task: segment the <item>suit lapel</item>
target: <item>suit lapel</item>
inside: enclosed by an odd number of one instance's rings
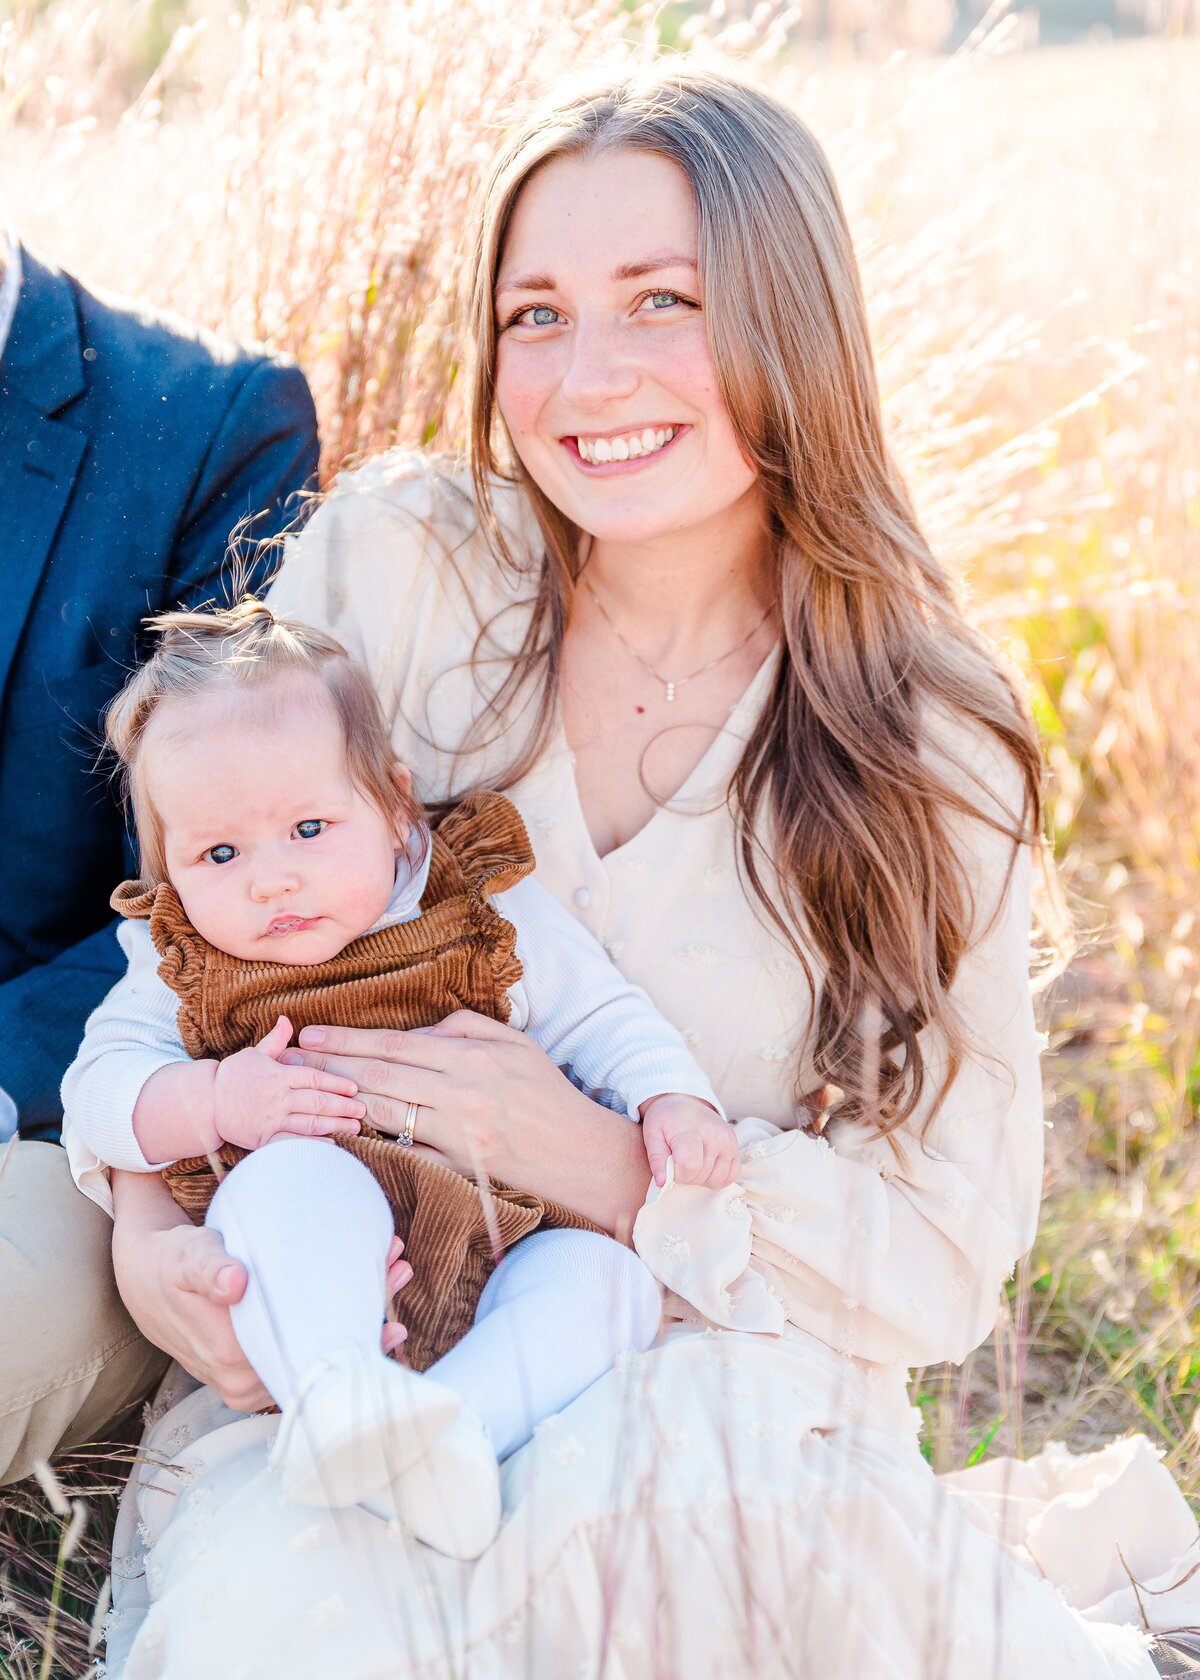
[[[78,319],[73,291],[66,277],[22,251],[23,281],[10,336],[0,362],[0,699],[1,703],[26,619],[70,497],[88,441],[87,433],[56,417],[85,390]]]

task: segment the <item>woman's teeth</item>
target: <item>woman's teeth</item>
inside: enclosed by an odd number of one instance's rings
[[[588,439],[580,436],[575,439],[580,456],[591,465],[642,458],[658,452],[676,435],[678,428],[672,426],[664,428],[647,428],[642,431],[615,437]]]

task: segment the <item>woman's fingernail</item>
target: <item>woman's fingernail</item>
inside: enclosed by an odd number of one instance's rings
[[[299,1040],[302,1045],[318,1045],[324,1042],[325,1038],[324,1028],[316,1027],[307,1027],[302,1030],[299,1036]]]
[[[221,1267],[216,1275],[215,1284],[218,1292],[223,1294],[232,1288],[235,1272],[235,1268],[231,1263]]]
[[[303,1065],[303,1058],[298,1052],[289,1050],[281,1054],[277,1059],[281,1064],[291,1066]]]

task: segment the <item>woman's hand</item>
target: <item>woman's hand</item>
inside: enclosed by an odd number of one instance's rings
[[[171,1355],[194,1377],[214,1389],[225,1405],[242,1412],[268,1408],[273,1401],[243,1355],[233,1331],[229,1308],[241,1299],[247,1284],[246,1268],[229,1256],[215,1230],[194,1227],[157,1177],[143,1174],[114,1173],[115,1228],[112,1256],[119,1290],[130,1315],[148,1340]],[[394,1295],[413,1275],[398,1238],[393,1239],[388,1258],[388,1296]],[[382,1333],[383,1347],[389,1352],[405,1338],[402,1325],[386,1325]]]
[[[618,1235],[626,1234],[645,1195],[649,1172],[638,1126],[584,1098],[526,1034],[465,1009],[433,1027],[410,1032],[325,1026],[303,1029],[298,1050],[286,1051],[281,1059],[299,1058],[311,1067],[354,1081],[367,1110],[366,1123],[393,1136],[403,1132],[409,1103],[419,1104],[414,1135],[465,1177],[490,1177],[560,1201]]]

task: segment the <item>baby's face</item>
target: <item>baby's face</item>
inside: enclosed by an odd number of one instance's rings
[[[369,929],[385,910],[393,891],[396,852],[406,839],[350,779],[339,719],[318,679],[289,676],[258,690],[224,690],[163,702],[151,721],[142,751],[147,793],[161,823],[167,873],[193,926],[210,944],[237,958],[303,965],[323,963]]]

